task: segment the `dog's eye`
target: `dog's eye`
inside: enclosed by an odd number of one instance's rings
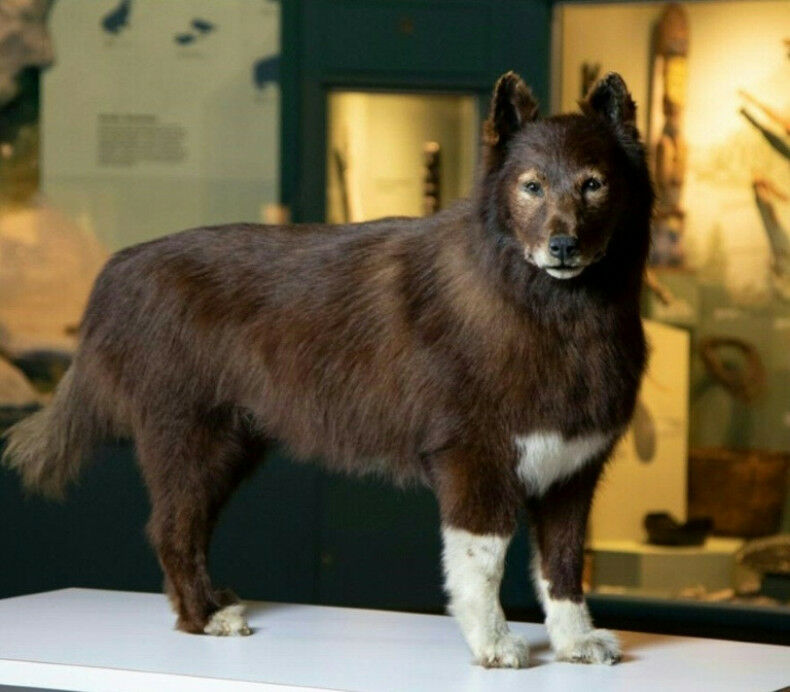
[[[594,192],[600,189],[603,185],[601,181],[597,178],[593,177],[588,177],[582,184],[582,192]]]
[[[542,191],[542,187],[540,183],[536,181],[532,180],[533,181],[528,181],[523,184],[523,189],[530,194],[535,195],[539,195]]]

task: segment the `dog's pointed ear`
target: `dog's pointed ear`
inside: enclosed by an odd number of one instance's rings
[[[636,106],[622,77],[614,72],[610,72],[597,82],[580,104],[583,113],[590,116],[597,115],[602,117],[616,128],[623,127],[636,131]]]
[[[502,149],[514,134],[523,128],[525,124],[535,120],[538,116],[538,104],[530,89],[515,72],[510,71],[501,76],[495,85],[488,117],[484,124],[483,135],[484,144],[488,147]]]

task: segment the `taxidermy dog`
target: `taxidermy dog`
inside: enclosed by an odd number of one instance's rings
[[[426,219],[390,218],[356,225],[275,227],[244,224],[193,229],[123,250],[112,257],[97,279],[80,328],[80,346],[50,405],[10,429],[4,457],[30,487],[56,496],[76,474],[94,442],[109,436],[133,437],[153,508],[147,530],[166,577],[165,586],[183,631],[216,635],[249,634],[242,606],[213,588],[206,566],[210,535],[223,504],[272,443],[281,443],[295,459],[321,459],[330,469],[386,474],[398,483],[423,482],[436,493],[442,524],[444,569],[449,605],[478,664],[489,667],[520,667],[528,664],[528,646],[509,630],[498,598],[506,550],[524,508],[534,536],[534,580],[558,659],[611,664],[621,656],[613,634],[594,628],[582,595],[582,564],[586,524],[596,481],[631,417],[647,356],[638,298],[648,249],[653,195],[643,148],[635,124],[635,106],[621,77],[611,73],[595,85],[577,113],[541,119],[532,93],[514,72],[499,78],[484,127],[480,169],[471,198]]]

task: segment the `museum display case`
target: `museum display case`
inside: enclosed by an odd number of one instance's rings
[[[350,223],[386,216],[428,216],[467,195],[474,179],[491,83],[506,69],[516,69],[531,84],[546,114],[573,110],[594,80],[608,71],[621,72],[637,104],[637,123],[648,149],[657,197],[650,262],[641,307],[652,354],[634,420],[618,446],[595,501],[589,527],[585,579],[594,614],[617,625],[768,640],[790,609],[790,3],[783,0],[702,0],[698,2],[446,2],[331,2],[102,0],[94,3],[0,0],[0,101],[0,431],[46,403],[73,356],[81,313],[93,280],[111,252],[189,227],[234,222],[324,221]],[[247,598],[432,611],[443,609],[437,509],[425,489],[392,489],[374,479],[348,480],[296,463],[279,450],[239,493],[219,526],[213,550],[218,582],[229,581]],[[143,532],[148,507],[129,442],[120,441],[97,451],[100,458],[63,506],[24,496],[11,473],[0,469],[0,503],[11,520],[0,525],[0,551],[11,556],[0,576],[0,597],[64,586],[156,590],[161,577]],[[507,612],[534,618],[539,609],[527,579],[530,540],[523,527],[511,548],[502,596]]]
[[[555,110],[571,109],[595,75],[613,70],[623,74],[638,105],[637,118],[649,150],[657,198],[650,272],[644,297],[644,316],[687,336],[683,351],[652,334],[653,356],[643,390],[644,410],[636,412],[634,462],[613,464],[596,504],[591,525],[590,586],[593,591],[755,604],[787,604],[790,546],[787,482],[790,446],[790,304],[786,288],[790,242],[790,138],[790,57],[787,31],[790,9],[784,2],[700,2],[679,4],[651,3],[563,3],[555,6],[552,63],[552,105]],[[652,536],[641,520],[652,511],[670,513],[675,525],[663,542]],[[688,440],[688,451],[679,447],[652,459],[639,452],[639,436],[658,453],[676,434]],[[689,519],[706,519],[708,531],[695,536],[681,529]],[[603,520],[637,504],[641,509],[625,524]],[[654,463],[668,475],[653,483]]]
[[[480,126],[476,95],[393,92],[360,92],[332,90],[328,97],[327,190],[327,221],[334,223],[356,222],[394,215],[419,216],[437,211],[466,196],[471,188],[477,160],[477,148],[468,144],[476,140]]]

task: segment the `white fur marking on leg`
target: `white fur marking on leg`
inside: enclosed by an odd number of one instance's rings
[[[509,538],[493,535],[476,535],[463,530],[443,527],[444,546],[443,561],[445,573],[445,587],[450,597],[449,611],[454,615],[475,658],[475,662],[486,667],[523,667],[528,665],[528,645],[524,640],[510,633],[499,600],[499,592]]]
[[[621,657],[621,650],[618,639],[612,632],[602,629],[595,629],[585,602],[574,602],[568,599],[551,599],[549,582],[541,575],[539,552],[535,551],[532,567],[534,580],[540,601],[546,615],[545,621],[549,635],[557,660],[574,662],[615,664]]]
[[[234,604],[222,608],[213,613],[204,628],[204,633],[216,636],[245,636],[250,634],[251,632],[244,615],[244,606],[241,604]]]
[[[537,540],[533,532],[532,537],[532,564],[531,564],[533,583],[536,589],[536,594],[541,605],[545,610],[547,601],[549,597],[548,592],[548,582],[543,578],[541,568],[541,554],[537,546]]]

